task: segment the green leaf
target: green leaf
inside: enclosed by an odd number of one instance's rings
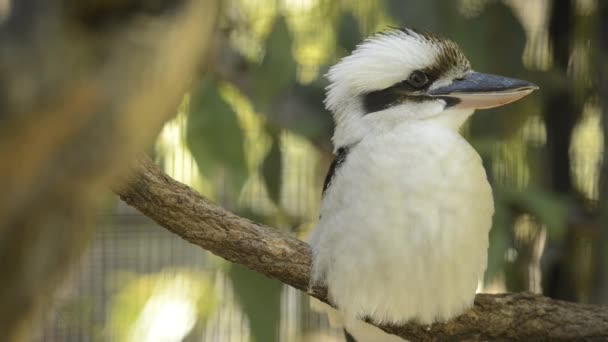
[[[293,57],[292,50],[292,41],[286,21],[283,17],[278,17],[266,42],[265,54],[261,64],[253,71],[255,82],[255,87],[253,99],[256,108],[260,111],[265,111],[269,110],[272,100],[291,85],[294,81],[296,76],[296,63]]]
[[[226,183],[225,188],[232,190],[234,195],[239,192],[247,177],[247,170],[244,149],[244,138],[236,114],[228,103],[223,99],[215,81],[204,79],[196,87],[191,100],[187,131],[187,144],[193,155],[199,168],[204,175],[217,179],[223,176]]]
[[[561,239],[565,234],[567,226],[568,216],[568,201],[565,199],[547,191],[539,188],[531,187],[520,191],[504,187],[495,187],[495,191],[499,192],[507,202],[518,207],[523,211],[531,214],[537,218],[546,225],[548,237],[552,239]]]
[[[279,341],[281,301],[282,284],[276,280],[270,279],[256,272],[236,264],[231,267],[230,274],[233,284],[234,291],[244,312],[249,317],[249,324],[253,341],[259,342],[272,341]]]
[[[281,187],[282,181],[282,159],[280,147],[280,137],[277,131],[271,134],[272,138],[272,145],[262,164],[262,175],[265,182],[268,193],[271,199],[278,204],[280,200]]]

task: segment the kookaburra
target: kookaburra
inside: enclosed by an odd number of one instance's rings
[[[330,82],[325,102],[335,121],[333,140],[335,157],[325,181],[319,222],[309,240],[313,251],[311,286],[327,285],[329,298],[346,319],[369,318],[375,322],[400,324],[411,321],[424,324],[449,320],[472,306],[478,283],[486,268],[489,231],[494,210],[492,193],[480,156],[459,133],[459,128],[476,109],[497,107],[520,99],[538,87],[528,82],[473,71],[467,58],[454,42],[428,33],[410,29],[394,29],[371,36],[330,69],[327,75]]]

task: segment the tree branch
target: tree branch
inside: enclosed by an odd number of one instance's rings
[[[325,289],[320,288],[308,289],[311,254],[310,248],[305,242],[271,228],[263,226],[237,216],[214,204],[187,186],[172,179],[161,171],[148,157],[142,156],[136,163],[131,179],[115,189],[120,198],[180,237],[232,262],[238,263],[303,291],[323,301],[328,302]],[[380,325],[383,330],[413,341],[507,340],[512,341],[602,341],[608,340],[608,308],[554,300],[538,295],[523,293],[519,294],[477,294],[475,301],[475,306],[464,314],[449,322],[425,326],[410,324],[400,326]]]

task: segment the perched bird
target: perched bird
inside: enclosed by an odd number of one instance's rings
[[[486,268],[488,237],[494,210],[492,193],[480,156],[459,133],[459,128],[476,109],[497,107],[520,99],[539,87],[525,81],[475,72],[459,47],[448,39],[412,29],[394,29],[371,36],[330,69],[327,75],[330,82],[325,102],[335,121],[333,140],[335,157],[325,181],[319,221],[309,240],[313,251],[311,286],[326,285],[330,299],[346,320],[368,318],[378,323],[403,323],[411,321],[424,324],[449,320],[472,306],[478,283]]]

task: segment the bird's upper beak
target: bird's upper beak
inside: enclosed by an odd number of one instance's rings
[[[459,108],[478,109],[491,108],[501,106],[515,101],[527,95],[539,87],[526,81],[494,75],[475,72],[471,72],[463,78],[455,80],[450,84],[446,86],[431,90],[429,94],[435,97],[444,98],[449,105]]]

